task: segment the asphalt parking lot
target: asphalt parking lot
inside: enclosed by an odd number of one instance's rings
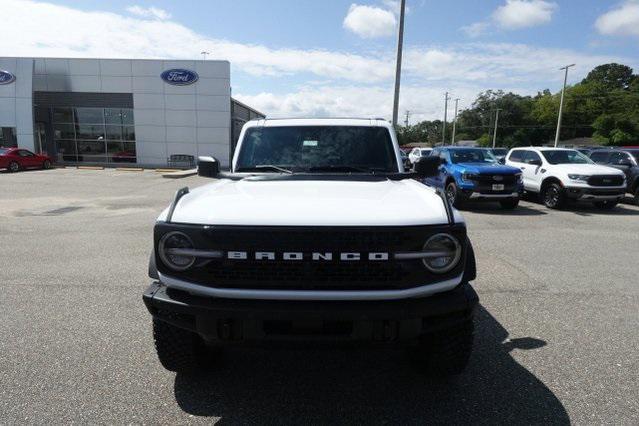
[[[151,171],[135,172],[60,169],[0,175],[0,424],[49,423],[211,423],[212,419],[224,423],[467,423],[635,424],[639,423],[639,207],[624,204],[607,213],[585,205],[565,211],[551,211],[529,200],[510,213],[488,205],[464,213],[478,259],[478,278],[474,284],[481,299],[474,354],[465,374],[449,382],[428,381],[400,351],[328,350],[231,350],[214,370],[192,377],[165,372],[157,361],[151,337],[150,318],[140,297],[149,282],[146,271],[154,219],[170,201],[177,187],[205,184],[201,177],[168,180]]]

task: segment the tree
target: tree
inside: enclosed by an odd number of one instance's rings
[[[581,83],[595,82],[600,83],[606,88],[610,90],[617,89],[627,89],[635,77],[632,68],[628,67],[628,66],[615,63],[610,63],[608,64],[600,65],[593,69]]]

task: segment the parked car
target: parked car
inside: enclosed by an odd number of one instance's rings
[[[433,149],[431,148],[427,148],[417,147],[412,149],[408,155],[411,165],[414,165],[420,158],[429,156]]]
[[[599,150],[595,151],[590,154],[590,159],[598,164],[613,167],[620,170],[626,174],[627,192],[633,194],[635,204],[639,206],[639,148],[629,149]]]
[[[494,157],[499,161],[497,162],[502,162],[505,158],[508,152],[508,148],[495,147],[497,148],[486,148],[488,151],[492,153]]]
[[[0,147],[0,169],[6,169],[12,172],[16,172],[20,170],[38,168],[47,169],[51,168],[52,162],[49,156],[42,154],[36,154],[26,149],[13,147],[9,148]]]
[[[272,344],[309,341],[342,344],[347,341],[405,346],[422,360],[422,370],[437,376],[459,374],[467,364],[473,345],[473,318],[478,298],[470,283],[475,277],[475,258],[462,216],[436,191],[413,180],[436,173],[439,163],[436,158],[424,158],[417,162],[414,173],[403,172],[393,125],[383,120],[328,119],[251,120],[243,126],[229,173],[220,173],[218,161],[211,157],[198,157],[198,175],[215,179],[190,191],[187,187],[178,191],[171,205],[159,217],[154,228],[154,249],[148,269],[153,281],[142,297],[153,319],[153,332],[158,358],[167,370],[185,372],[217,363],[216,357],[206,357],[206,347],[220,348],[264,340]]]
[[[560,209],[570,200],[590,201],[597,207],[603,209],[613,209],[624,196],[626,191],[625,176],[623,172],[614,168],[595,164],[591,159],[575,149],[532,147],[526,148],[515,148],[510,151],[505,164],[522,169],[524,189],[529,192],[539,194],[544,204],[549,208]]]
[[[404,170],[406,171],[410,170],[412,166],[408,157],[408,154],[404,151],[400,149],[400,154],[402,161],[403,167],[404,165]]]
[[[439,156],[441,162],[440,171],[436,176],[426,179],[425,183],[435,187],[442,188],[451,202],[457,207],[462,207],[468,201],[498,201],[504,209],[513,209],[517,207],[522,186],[522,174],[519,169],[499,164],[497,160],[490,151],[480,148],[456,147],[436,147],[430,156]]]

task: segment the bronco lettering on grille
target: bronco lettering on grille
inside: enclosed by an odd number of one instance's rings
[[[389,261],[389,253],[385,252],[371,252],[367,253],[355,252],[334,253],[330,252],[314,252],[310,253],[298,252],[280,252],[282,253],[260,251],[252,253],[245,251],[228,251],[226,257],[231,260],[246,260],[271,261],[275,260],[298,261],[309,259],[313,261],[330,261],[334,259],[341,261],[359,261],[363,260],[376,261]]]

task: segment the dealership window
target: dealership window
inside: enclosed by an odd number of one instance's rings
[[[123,162],[136,163],[136,151],[133,109],[124,108],[99,108],[77,107],[54,107],[52,110],[54,137],[59,158],[66,162],[78,162],[101,163]]]
[[[13,127],[0,127],[0,147],[17,147],[16,129]]]

